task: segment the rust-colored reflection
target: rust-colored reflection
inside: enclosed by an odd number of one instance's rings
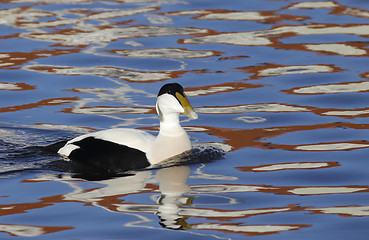
[[[335,24],[329,24],[313,23],[309,25],[277,25],[269,30],[231,33],[216,33],[210,32],[199,37],[181,40],[180,43],[190,44],[211,43],[219,43],[237,45],[265,46],[269,46],[277,48],[282,44],[281,39],[288,38],[295,36],[335,34],[348,34],[361,36],[365,37],[369,28],[369,25],[365,24],[347,24],[343,25]]]
[[[369,78],[369,72],[364,72],[366,73],[361,74],[361,77],[365,78]]]
[[[361,117],[365,118],[369,117],[369,108],[360,108],[356,109],[351,109],[353,110],[347,109],[328,109],[320,111],[319,112],[318,114],[328,116],[334,116],[348,118],[352,118]]]
[[[341,122],[343,123],[330,123],[311,125],[292,126],[268,128],[242,129],[221,128],[206,126],[201,127],[212,135],[216,136],[224,140],[224,143],[233,147],[233,150],[241,149],[247,147],[255,147],[263,149],[282,149],[292,151],[337,151],[350,150],[369,147],[369,143],[364,140],[359,140],[330,142],[310,144],[294,145],[274,144],[276,143],[264,142],[268,139],[290,133],[297,132],[335,128],[348,128],[360,130],[361,129],[369,129],[369,124],[358,124]]]
[[[294,3],[284,8],[285,9],[331,9],[331,10],[330,14],[335,15],[341,15],[352,16],[360,18],[369,18],[369,11],[363,9],[355,8],[343,5],[336,1],[320,1],[316,2],[312,1],[308,1],[304,2]]]
[[[215,223],[208,223],[204,224],[196,224],[192,225],[192,229],[207,230],[214,230],[229,234],[230,233],[236,233],[243,234],[247,236],[259,236],[264,235],[275,234],[280,233],[284,231],[289,231],[302,229],[302,228],[312,226],[309,224],[295,224],[275,225],[271,224],[265,225],[243,225],[239,224]]]
[[[28,90],[32,90],[36,89],[36,86],[33,86],[25,83],[21,83],[5,82],[0,82],[0,90],[20,91]]]
[[[215,51],[211,50],[207,51],[201,50],[203,51],[197,50],[190,50],[183,48],[155,48],[153,49],[137,49],[133,50],[127,49],[128,50],[121,49],[117,50],[117,49],[107,51],[109,52],[129,57],[150,58],[203,58],[222,55],[224,52]]]
[[[45,106],[51,106],[60,105],[68,103],[72,103],[76,102],[79,98],[75,97],[70,97],[66,98],[55,98],[42,100],[36,103],[32,103],[20,105],[15,106],[7,107],[0,108],[0,113],[11,112],[20,111],[28,109],[37,108]]]
[[[309,17],[285,14],[276,14],[276,11],[232,11],[224,9],[204,9],[200,10],[176,11],[164,13],[165,15],[174,16],[197,15],[192,19],[214,20],[241,21],[257,21],[267,23],[277,23],[284,20],[293,21],[301,21],[309,19]]]
[[[42,200],[41,201],[32,203],[28,203],[8,204],[4,204],[0,205],[1,212],[1,216],[11,215],[18,214],[26,213],[28,211],[32,209],[37,209],[46,207],[52,205],[51,203],[48,203]]]
[[[356,35],[366,37],[369,29],[369,24],[347,24],[343,25],[335,24],[329,24],[313,23],[309,25],[284,25],[272,27],[270,30],[254,31],[247,32],[217,33],[209,32],[202,36],[180,40],[179,43],[184,44],[200,44],[215,43],[246,46],[269,46],[278,49],[284,49],[282,39],[297,36],[317,35],[340,34]],[[351,49],[350,45],[347,46]]]
[[[300,196],[317,195],[343,194],[347,194],[369,192],[369,187],[360,185],[334,186],[282,186],[260,185],[253,185],[231,184],[204,184],[202,185],[197,185],[192,187],[192,192],[199,193],[225,193],[248,192],[254,192],[271,193],[281,195],[296,195]]]
[[[38,65],[33,65],[23,66],[23,70],[42,72],[40,73],[45,73],[63,75],[87,75],[100,76],[111,77],[120,79],[125,80],[129,82],[152,82],[161,81],[178,78],[187,73],[203,73],[207,70],[183,70],[175,71],[177,70],[169,71],[136,71],[122,68],[114,67],[99,66],[91,67],[77,67],[65,66],[43,65]]]
[[[241,167],[236,167],[236,169],[240,171],[251,172],[268,172],[272,171],[291,170],[301,170],[318,169],[336,167],[341,165],[336,162],[290,162],[288,163],[281,163],[262,165],[257,166]]]
[[[67,113],[88,114],[156,114],[156,109],[155,111],[154,107],[150,108],[138,107],[121,107],[101,106],[96,106],[92,107],[88,107],[70,108],[66,108],[62,110],[62,112]]]
[[[244,73],[249,73],[254,74],[248,78],[255,80],[264,77],[268,77],[285,75],[296,74],[319,73],[331,73],[343,71],[344,70],[333,65],[327,64],[305,65],[285,65],[270,63],[259,66],[240,67],[236,69],[246,72]]]
[[[313,95],[322,94],[345,93],[365,92],[369,92],[369,82],[365,81],[360,81],[356,82],[346,82],[333,84],[317,85],[310,86],[306,87],[298,87],[290,89],[283,91],[289,94]]]
[[[229,209],[229,204],[238,204],[237,199],[232,199],[232,193],[240,193],[249,194],[256,193],[303,196],[341,194],[351,194],[369,192],[369,187],[360,185],[326,186],[284,186],[262,185],[232,184],[206,184],[186,185],[187,179],[190,175],[190,169],[186,166],[159,169],[156,176],[159,181],[159,185],[149,180],[151,173],[147,171],[139,172],[135,175],[99,181],[102,186],[87,188],[82,188],[84,180],[70,178],[51,175],[42,175],[36,178],[22,181],[22,183],[35,184],[39,182],[56,181],[67,184],[73,189],[68,193],[40,198],[38,202],[30,203],[4,204],[0,206],[1,215],[26,214],[33,209],[46,208],[55,204],[72,203],[82,203],[87,206],[101,207],[109,211],[124,214],[154,214],[158,215],[163,226],[172,229],[183,229],[212,230],[236,234],[255,235],[275,234],[281,232],[295,230],[311,226],[311,224],[276,224],[248,225],[244,223],[246,218],[261,215],[307,212],[319,214],[336,214],[347,217],[367,216],[367,206],[332,206],[326,207],[300,206],[293,204],[286,206],[249,209]],[[157,204],[150,204],[131,201],[126,201],[131,195],[144,194],[156,195],[162,193]],[[215,207],[198,207],[194,202],[197,196],[201,195],[219,198]],[[126,224],[132,227],[146,227],[135,220]],[[72,227],[60,227],[56,229],[63,230],[73,229]],[[212,206],[211,201],[207,205]],[[195,223],[190,222],[195,219]],[[222,205],[226,206],[223,210]],[[333,166],[331,161],[329,164]]]
[[[42,197],[38,202],[32,203],[4,204],[0,206],[3,215],[26,214],[32,209],[45,208],[53,205],[73,202],[82,203],[87,206],[101,207],[111,212],[133,214],[140,214],[144,213],[155,214],[160,218],[162,226],[172,229],[192,230],[190,229],[208,230],[211,226],[212,230],[236,234],[257,235],[275,234],[280,232],[289,231],[312,226],[308,224],[276,224],[254,225],[245,225],[243,219],[254,216],[272,214],[282,214],[288,212],[306,211],[306,207],[297,206],[292,204],[284,207],[270,207],[254,209],[242,209],[234,210],[224,209],[218,204],[213,208],[205,208],[197,207],[192,203],[196,196],[202,194],[206,195],[216,191],[226,207],[233,201],[231,197],[221,196],[227,192],[260,192],[269,193],[276,190],[275,187],[247,185],[223,185],[219,184],[207,185],[196,185],[188,186],[186,182],[190,174],[190,168],[185,166],[158,169],[157,175],[159,186],[150,182],[144,184],[150,176],[150,172],[138,172],[136,175],[100,181],[101,187],[83,188],[78,184],[85,182],[78,179],[61,178],[53,175],[45,175],[37,178],[22,181],[23,183],[32,184],[48,181],[56,181],[67,184],[75,190],[65,194]],[[130,195],[141,194],[149,194],[153,195],[159,193],[163,194],[158,200],[158,204],[147,204],[125,201]],[[135,222],[125,224],[135,227],[146,227]],[[227,221],[233,221],[240,219],[241,223],[223,223]],[[220,224],[212,223],[208,220],[222,221]],[[290,187],[284,191],[294,189]],[[195,223],[190,222],[196,219]]]
[[[311,213],[320,214],[334,214],[345,217],[365,217],[369,216],[369,206],[368,206],[348,205],[350,206],[339,206],[331,207],[311,208],[307,208],[307,210],[313,212]]]
[[[246,52],[236,52],[234,57],[211,43],[245,46],[264,46],[268,49],[277,49],[282,55],[285,50],[293,53],[306,52],[324,56],[311,63],[301,62],[289,65],[276,64],[277,59],[265,59],[250,66],[244,63],[230,67],[250,76],[242,81],[232,83],[232,76],[225,76],[224,83],[211,84],[209,79],[186,89],[187,96],[208,96],[212,94],[219,94],[226,98],[231,97],[233,92],[260,88],[265,85],[245,83],[250,80],[289,75],[299,76],[311,73],[323,76],[351,70],[347,66],[326,61],[328,55],[333,55],[328,59],[363,60],[369,56],[368,43],[369,23],[344,23],[342,19],[336,23],[319,23],[323,17],[316,19],[302,15],[307,13],[298,9],[327,9],[331,15],[361,18],[358,22],[369,19],[369,11],[362,9],[345,6],[336,1],[296,1],[274,11],[233,11],[225,9],[203,9],[167,12],[161,6],[165,1],[142,1],[136,7],[133,0],[112,1],[103,8],[78,7],[56,8],[60,1],[35,0],[21,0],[13,1],[3,0],[9,8],[0,10],[1,24],[20,32],[0,36],[1,41],[16,39],[28,43],[39,41],[50,44],[47,50],[34,49],[30,52],[0,52],[0,68],[4,71],[33,71],[40,73],[70,76],[101,76],[103,81],[113,77],[117,84],[127,81],[134,85],[160,81],[179,80],[187,73],[203,74],[207,73],[205,61],[217,60],[233,64],[256,57]],[[308,228],[311,224],[268,224],[248,225],[245,219],[253,216],[273,214],[295,213],[332,214],[347,217],[368,216],[368,206],[353,205],[337,206],[302,206],[292,203],[288,205],[248,209],[244,205],[228,206],[240,203],[232,193],[283,195],[292,195],[294,200],[301,196],[322,196],[334,194],[346,194],[349,198],[352,194],[369,192],[367,185],[317,186],[283,186],[235,184],[201,184],[181,187],[189,192],[173,192],[162,186],[163,183],[140,181],[149,177],[144,173],[137,178],[114,179],[104,182],[104,186],[91,188],[86,184],[79,185],[77,180],[51,179],[67,184],[73,189],[69,193],[44,197],[30,203],[4,204],[0,206],[1,215],[26,215],[57,204],[77,203],[81,207],[97,207],[119,214],[143,214],[138,218],[143,219],[150,214],[167,228],[207,230],[251,236],[273,234]],[[295,143],[290,145],[267,142],[272,138],[295,132],[302,134],[306,131],[328,129],[349,128],[359,131],[369,129],[369,124],[333,123],[308,125],[273,127],[250,129],[221,128],[209,126],[188,127],[193,131],[201,131],[218,137],[235,150],[250,147],[265,149],[280,149],[292,151],[341,151],[368,148],[369,143],[364,139],[306,144]],[[109,92],[103,97],[104,89],[73,89],[78,96],[84,93],[96,94],[96,98],[89,100],[77,97],[44,99],[38,102],[0,108],[1,113],[19,111],[35,108],[73,103],[73,107],[63,109],[64,113],[97,114],[108,115],[128,114],[155,114],[154,107],[132,106],[125,96],[117,98],[123,91]],[[85,67],[41,64],[36,61],[63,55],[90,54],[107,57],[149,58],[173,58],[179,69],[163,71],[134,70],[124,66],[118,67],[101,65]],[[245,104],[241,102],[231,106],[198,107],[199,112],[205,114],[240,114],[252,112],[287,113],[311,112],[318,116],[332,116],[349,118],[369,116],[369,108],[347,109],[332,108],[328,109],[284,103],[274,99],[269,103]],[[369,72],[361,74],[362,81],[348,80],[330,84],[316,83],[312,86],[298,87],[291,85],[283,93],[297,95],[311,95],[368,92],[369,87],[365,79],[369,78]],[[337,162],[317,161],[313,162],[288,162],[236,168],[239,171],[254,172],[313,170],[340,166]],[[68,226],[38,226],[2,224],[0,230],[15,236],[37,236],[47,233],[74,229]],[[235,23],[235,21],[253,21],[265,24],[259,30],[239,29],[221,32],[214,31],[217,23]],[[212,202],[208,202],[206,207],[197,207],[193,200],[202,195],[230,200],[223,205],[211,206]],[[25,83],[13,83],[8,80],[0,85],[0,90],[20,91],[37,88]],[[147,195],[155,196],[161,194],[157,204],[145,204],[138,202]],[[92,102],[116,101],[124,104],[123,108],[101,104],[86,106]],[[186,26],[182,18],[181,23],[185,27],[176,27],[179,16],[191,16],[191,26]],[[42,127],[73,129],[67,125],[38,124]],[[247,119],[246,115],[232,120],[263,122],[264,118]],[[150,25],[136,25],[136,14]],[[176,40],[167,46],[160,44],[161,38]],[[89,0],[65,1],[65,3],[91,4]],[[205,28],[196,28],[196,22],[204,26],[205,21],[212,22]],[[25,180],[19,184],[36,184],[37,180]],[[114,4],[131,4],[126,8],[115,8]],[[129,223],[124,227],[146,227],[135,223]],[[349,40],[335,39],[335,35],[342,35]],[[199,62],[199,69],[187,69]],[[225,74],[230,73],[222,68],[216,73]],[[155,39],[152,45],[144,46],[149,42],[149,38]],[[291,39],[302,43],[287,43]],[[225,179],[207,178],[220,182]],[[319,41],[321,35],[329,36]],[[191,44],[208,44],[203,46],[195,46]],[[171,216],[179,217],[171,222]],[[78,129],[87,132],[92,129]],[[201,179],[207,179],[205,173]]]
[[[200,107],[196,109],[201,113],[208,114],[235,114],[255,112],[270,112],[274,113],[291,112],[309,112],[314,110],[315,108],[310,107],[298,106],[289,104],[277,103],[257,103],[255,104],[235,105],[231,106],[227,106],[205,107]]]
[[[22,237],[33,237],[40,236],[46,234],[62,231],[74,229],[74,227],[62,227],[54,226],[56,227],[50,226],[39,226],[27,225],[7,224],[0,224],[0,232],[4,232],[9,234],[13,236]]]
[[[369,24],[351,24],[317,23],[310,23],[306,25],[294,25],[280,24],[279,21],[303,21],[309,19],[309,17],[284,14],[277,14],[278,11],[264,11],[250,12],[232,11],[221,9],[211,10],[196,10],[169,12],[165,15],[185,16],[183,15],[195,15],[197,20],[256,21],[275,24],[270,30],[266,30],[243,32],[229,32],[219,33],[210,31],[200,36],[187,39],[181,39],[178,43],[185,44],[197,44],[216,43],[236,45],[257,46],[269,46],[278,49],[304,51],[308,51],[322,54],[361,57],[367,57],[369,53],[367,48],[368,44],[365,42],[343,42],[321,43],[307,43],[285,44],[282,40],[296,36],[321,35],[338,34],[355,35],[364,37],[368,36]],[[295,3],[281,9],[279,9],[285,11],[297,9],[306,9],[323,8],[332,9],[330,14],[352,16],[360,18],[369,18],[369,11],[361,9],[344,6],[332,1],[322,1],[320,2],[305,2]]]
[[[76,29],[65,29],[57,31],[54,33],[22,33],[21,36],[28,39],[38,41],[56,42],[56,46],[80,46],[78,47],[88,46],[92,44],[100,44],[112,42],[121,39],[141,38],[165,36],[190,35],[198,36],[209,32],[209,30],[190,27],[167,27],[144,25],[140,25],[138,26],[125,27],[107,26],[98,28],[94,28],[89,31]]]
[[[83,133],[88,133],[94,131],[96,131],[96,129],[90,127],[76,126],[65,125],[46,123],[35,123],[34,126],[38,129],[57,130],[63,130],[77,132],[82,134]]]
[[[138,90],[133,89],[127,90],[127,86],[123,85],[117,88],[106,89],[94,88],[74,88],[68,91],[79,93],[90,93],[98,96],[92,101],[84,101],[84,99],[80,99],[78,106],[74,106],[71,108],[66,108],[61,111],[67,113],[98,114],[156,114],[155,107],[144,107],[122,106],[117,107],[104,105],[86,106],[86,103],[110,101],[115,99],[124,105],[132,103],[131,98],[125,95]],[[186,95],[190,97],[207,95],[232,92],[262,87],[263,85],[245,83],[245,82],[228,82],[197,87],[189,87],[185,89]],[[203,112],[209,111],[209,107],[204,110],[203,108],[197,108],[198,111]]]
[[[294,205],[290,205],[285,207],[275,207],[265,208],[251,209],[233,210],[214,208],[205,208],[186,206],[180,208],[181,215],[188,218],[205,218],[209,220],[226,221],[230,221],[254,216],[272,214],[279,213],[303,211],[307,208]],[[121,212],[130,212],[135,211],[145,213],[156,213],[158,206],[153,204],[122,203],[117,206],[116,211]],[[193,186],[193,189],[200,188],[202,186]],[[188,201],[194,200],[193,197],[188,197]]]
[[[12,52],[0,53],[0,68],[7,68],[16,69],[25,64],[33,60],[55,56],[65,55],[70,54],[78,53],[82,50],[78,49],[55,49],[51,50],[35,50],[32,52]]]
[[[197,96],[208,95],[220,93],[227,93],[235,91],[240,91],[246,89],[250,89],[263,87],[263,85],[257,84],[250,84],[242,82],[224,82],[224,83],[208,85],[199,87],[189,87],[185,89],[186,95],[190,97]]]
[[[231,106],[201,107],[197,108],[197,111],[204,114],[239,114],[243,113],[266,112],[274,113],[293,112],[311,112],[317,115],[322,116],[332,116],[348,118],[363,117],[369,117],[369,108],[346,109],[330,108],[320,108],[308,106],[300,106],[288,104],[278,103],[256,103],[258,104],[236,105]],[[234,120],[241,120],[245,117],[239,117]],[[345,92],[346,87],[341,90]]]
[[[276,48],[280,49],[300,51],[306,51],[315,52],[319,54],[332,55],[336,55],[356,57],[369,57],[368,43],[360,42],[336,42],[334,43],[311,43],[289,44],[280,44]]]

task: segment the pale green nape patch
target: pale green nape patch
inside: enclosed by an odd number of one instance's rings
[[[162,112],[161,111],[159,106],[157,106],[158,115],[159,115],[160,122],[163,122],[164,120],[164,116]]]

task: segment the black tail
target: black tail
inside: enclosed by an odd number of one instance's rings
[[[45,146],[39,146],[40,149],[46,151],[50,152],[57,153],[59,149],[63,147],[68,141],[69,140],[65,140],[55,143]]]

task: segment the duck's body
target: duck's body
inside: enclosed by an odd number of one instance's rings
[[[181,126],[179,122],[179,114],[183,113],[192,118],[197,118],[196,114],[189,103],[184,93],[181,85],[173,83],[164,85],[159,92],[156,105],[157,111],[160,117],[160,130],[158,136],[154,136],[142,130],[122,128],[104,130],[83,135],[75,138],[69,141],[62,147],[58,151],[59,154],[72,161],[77,168],[77,171],[95,171],[99,170],[107,172],[123,171],[144,168],[189,150],[192,148],[191,142],[186,132]]]

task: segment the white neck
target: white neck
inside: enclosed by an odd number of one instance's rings
[[[182,134],[185,132],[181,125],[180,126],[179,117],[179,113],[168,113],[161,119],[160,124],[160,128],[159,135],[172,136],[177,136]]]
[[[167,113],[160,123],[160,129],[159,133],[157,137],[154,141],[147,155],[150,164],[155,164],[161,161],[182,153],[191,149],[192,148],[190,140],[186,132],[181,126],[179,122],[179,113]]]

